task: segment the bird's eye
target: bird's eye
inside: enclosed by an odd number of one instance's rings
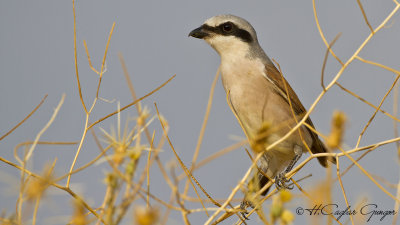
[[[229,32],[232,31],[233,27],[232,23],[228,22],[226,24],[225,22],[222,26],[222,30],[225,32]]]

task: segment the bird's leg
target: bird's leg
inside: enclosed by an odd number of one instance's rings
[[[300,146],[296,145],[295,144],[294,150],[295,156],[289,164],[286,169],[277,175],[275,179],[275,184],[278,190],[283,188],[288,189],[293,189],[293,184],[289,185],[286,184],[290,181],[284,176],[288,173],[289,173],[300,158],[302,154],[302,149]]]
[[[242,212],[241,213],[242,217],[246,220],[250,220],[249,219],[247,216],[248,213],[247,210],[248,207],[254,208],[254,205],[249,201],[245,198],[244,198],[241,203],[240,205],[240,209],[244,211]]]
[[[269,181],[269,178],[264,177],[264,175],[260,172],[262,171],[266,173],[266,170],[267,172],[269,166],[270,156],[264,154],[261,160],[260,159],[260,164],[259,166],[257,165],[259,171],[258,172],[257,176],[258,180],[255,181],[259,183],[260,184],[258,184],[260,189]],[[245,194],[245,196],[240,205],[240,209],[244,211],[242,212],[241,213],[241,214],[245,220],[249,220],[247,216],[248,212],[247,213],[247,208],[250,207],[254,209],[255,207],[251,200],[248,198],[249,194]],[[265,195],[269,188],[268,189],[261,195]],[[266,179],[266,181],[263,180]],[[248,191],[251,192],[251,190]]]

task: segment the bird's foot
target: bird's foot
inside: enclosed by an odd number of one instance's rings
[[[287,179],[285,175],[286,173],[286,171],[284,171],[280,173],[275,177],[275,183],[276,187],[278,190],[283,189],[287,189],[292,190],[294,188],[294,184],[293,183],[289,184],[287,184],[291,181]]]
[[[249,207],[254,208],[254,205],[249,201],[244,198],[240,205],[240,209],[242,210],[241,214],[244,219],[244,220],[248,220],[250,219],[246,216],[248,215],[247,208]]]
[[[285,170],[278,174],[275,178],[275,184],[278,190],[284,188],[284,189],[288,189],[290,190],[294,188],[294,183],[288,184],[290,180],[287,179],[285,175],[290,172],[296,163],[300,158],[302,154],[302,150],[301,147],[295,146],[294,150],[295,156],[289,164]]]

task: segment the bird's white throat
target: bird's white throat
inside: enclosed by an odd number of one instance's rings
[[[205,39],[206,42],[217,51],[221,58],[221,61],[227,61],[234,62],[245,58],[249,58],[250,47],[249,44],[242,41],[235,37],[231,36],[213,36],[213,37]]]

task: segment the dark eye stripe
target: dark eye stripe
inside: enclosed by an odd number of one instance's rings
[[[250,33],[247,31],[243,29],[238,28],[235,24],[232,24],[232,29],[229,33],[225,33],[222,28],[223,24],[220,25],[216,27],[213,27],[203,23],[202,28],[206,31],[225,36],[234,36],[239,38],[244,41],[249,43],[253,41],[253,38],[252,38]]]

